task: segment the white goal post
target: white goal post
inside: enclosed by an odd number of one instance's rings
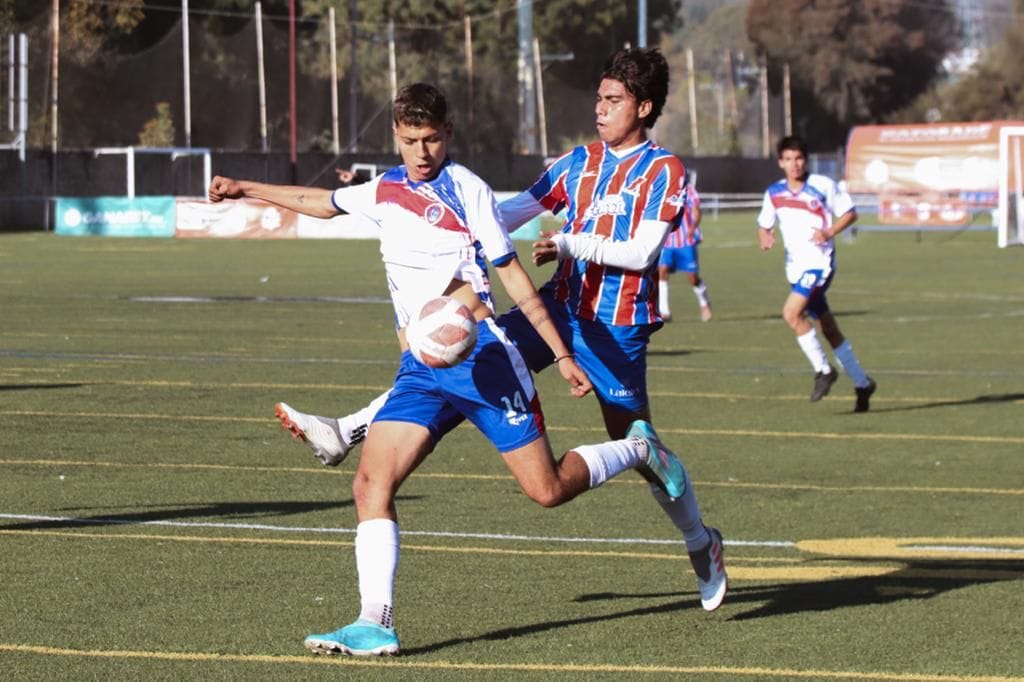
[[[1024,180],[1022,160],[1024,153],[1024,126],[1008,126],[1000,128],[999,147],[999,184],[997,218],[998,244],[999,248],[1016,245],[1024,245]]]
[[[204,196],[211,182],[211,150],[207,148],[147,147],[106,147],[94,149],[94,157],[105,155],[124,155],[126,160],[126,197],[135,198],[135,154],[160,154],[169,155],[171,162],[182,156],[201,156],[203,160],[203,191],[199,194]]]

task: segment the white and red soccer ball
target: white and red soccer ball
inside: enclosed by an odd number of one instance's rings
[[[452,367],[467,359],[474,349],[478,333],[477,323],[469,308],[452,297],[443,296],[428,301],[423,306],[419,314],[412,317],[406,328],[406,339],[413,354],[418,360],[429,367],[442,369]]]

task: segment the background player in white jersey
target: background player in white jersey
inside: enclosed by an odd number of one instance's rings
[[[812,320],[817,320],[839,363],[854,382],[856,397],[854,412],[869,411],[871,395],[876,391],[876,382],[865,373],[830,309],[826,296],[835,272],[835,236],[855,222],[857,214],[851,198],[828,177],[807,173],[807,144],[798,136],[787,136],[777,144],[778,162],[786,177],[772,185],[765,192],[761,211],[757,221],[760,248],[765,251],[771,249],[775,241],[774,226],[778,224],[784,240],[786,274],[792,288],[783,306],[782,316],[796,335],[797,341],[816,373],[810,401],[818,401],[828,394],[837,377],[836,369],[831,366],[819,341]]]
[[[539,399],[522,357],[493,320],[493,300],[483,258],[490,259],[508,293],[553,354],[557,366],[577,397],[593,388],[557,332],[497,215],[493,192],[480,178],[448,159],[447,145],[452,132],[444,96],[431,85],[419,83],[402,88],[394,103],[394,131],[404,164],[365,184],[334,190],[283,186],[215,177],[209,189],[210,200],[257,198],[316,217],[330,217],[343,212],[356,212],[380,227],[381,248],[403,353],[395,384],[368,431],[352,490],[358,521],[355,549],[361,606],[358,620],[333,632],[306,637],[305,646],[315,653],[367,655],[396,654],[400,646],[394,627],[394,582],[399,556],[399,533],[395,497],[401,484],[437,445],[451,409],[473,422],[496,447],[527,496],[544,506],[558,506],[628,468],[644,465],[671,498],[681,497],[687,486],[685,470],[675,456],[662,445],[648,423],[635,421],[627,438],[596,445],[579,446],[555,462],[546,433]],[[468,306],[478,321],[480,334],[472,355],[455,368],[432,369],[414,360],[404,340],[404,326],[425,302],[441,295],[451,296]]]
[[[667,62],[657,50],[619,50],[605,63],[594,110],[599,141],[577,147],[557,160],[528,189],[498,206],[505,225],[512,230],[550,208],[567,221],[560,233],[545,236],[534,244],[534,262],[558,261],[554,276],[540,291],[561,337],[593,382],[609,437],[622,438],[636,419],[651,421],[646,382],[646,353],[650,335],[662,326],[657,314],[657,259],[667,232],[682,211],[686,172],[679,159],[647,138],[647,131],[656,122],[667,97],[669,74]],[[722,603],[728,586],[720,531],[704,526],[692,484],[681,498],[671,499],[652,481],[651,492],[681,534],[696,575],[703,608],[711,612]],[[388,394],[384,394],[356,413],[338,419],[304,414],[281,402],[276,412],[284,427],[309,444],[318,458],[327,465],[339,464],[363,434]],[[528,322],[522,309],[514,308],[497,319],[535,373],[551,365],[556,357]],[[454,414],[451,429],[462,418]]]
[[[663,320],[667,321],[671,320],[670,293],[670,275],[678,271],[684,272],[697,299],[702,321],[711,321],[712,313],[706,284],[699,275],[698,245],[702,242],[700,197],[691,176],[686,186],[685,204],[678,225],[671,230],[666,238],[659,259],[659,311]]]

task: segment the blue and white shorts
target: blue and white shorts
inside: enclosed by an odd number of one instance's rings
[[[646,353],[651,333],[662,327],[661,323],[635,326],[616,326],[594,321],[571,317],[565,305],[555,301],[551,289],[545,286],[541,289],[540,294],[563,341],[575,357],[577,363],[587,374],[594,386],[595,393],[601,402],[623,411],[638,412],[648,405],[646,374]],[[531,371],[538,372],[551,365],[554,359],[551,350],[517,307],[497,318],[497,324],[501,326],[522,355]]]
[[[812,318],[817,319],[822,315],[830,312],[829,304],[825,295],[831,284],[835,270],[831,269],[826,278],[822,269],[804,271],[795,283],[791,283],[791,291],[807,298],[808,302],[805,309]]]
[[[696,245],[674,248],[663,248],[659,257],[659,266],[668,267],[669,272],[672,273],[679,271],[690,273],[695,273],[699,272],[698,250]]]
[[[479,322],[479,334],[475,349],[468,359],[454,367],[445,369],[430,368],[417,361],[409,351],[403,353],[393,388],[384,405],[374,417],[374,421],[394,421],[417,424],[427,428],[435,443],[467,417],[502,453],[525,446],[543,435],[544,426],[542,410],[531,376],[519,352],[491,318]]]

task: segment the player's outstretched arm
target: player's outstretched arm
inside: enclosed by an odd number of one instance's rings
[[[208,192],[210,202],[218,202],[227,199],[237,199],[244,198],[259,199],[312,217],[329,218],[342,213],[334,205],[331,199],[332,191],[321,188],[280,185],[216,176],[212,179]]]
[[[518,259],[512,259],[495,268],[507,292],[526,318],[553,352],[556,364],[561,375],[570,385],[572,394],[577,397],[582,397],[592,391],[592,384],[583,370],[576,364],[575,359],[561,338],[531,280]]]

